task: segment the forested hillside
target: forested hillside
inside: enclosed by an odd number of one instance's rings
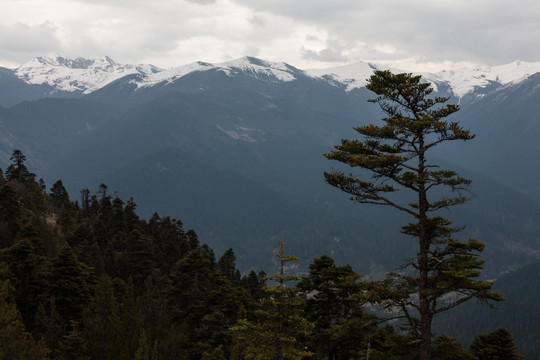
[[[417,359],[417,350],[410,338],[368,313],[366,305],[376,305],[378,283],[366,281],[348,265],[336,265],[333,259],[325,255],[313,260],[308,274],[300,278],[291,275],[296,258],[284,254],[283,241],[276,245],[276,275],[267,277],[256,269],[242,276],[236,268],[234,251],[230,249],[217,258],[212,249],[198,240],[195,231],[184,229],[181,220],[155,215],[145,221],[136,214],[136,203],[110,194],[105,183],[95,195],[84,189],[71,200],[60,179],[49,187],[26,167],[24,154],[16,149],[11,158],[12,162],[0,176],[0,359],[362,359]],[[518,360],[511,337],[504,328],[474,339],[470,350],[463,350],[455,340],[441,335],[435,339],[434,359],[482,359],[486,351],[500,351]],[[505,345],[492,341],[495,337],[507,339]]]

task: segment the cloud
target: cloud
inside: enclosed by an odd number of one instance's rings
[[[58,26],[51,22],[44,22],[44,23],[33,25],[18,23],[7,25],[0,24],[0,57],[5,57],[22,62],[26,61],[36,52],[41,54],[60,51],[62,47],[58,34],[59,30]]]
[[[43,51],[51,48],[56,49],[60,49],[60,42],[57,35],[58,27],[54,24],[50,22],[47,22],[34,26],[18,23],[10,25],[0,25],[0,47],[14,51],[28,51],[39,50]]]
[[[307,49],[302,47],[302,53],[303,58],[307,59],[311,59],[323,62],[340,62],[340,63],[348,61],[347,52],[347,47],[345,43],[336,38],[332,38],[327,40],[324,48],[317,50]],[[317,37],[308,35],[306,39],[313,41],[319,40]]]
[[[216,0],[185,0],[192,3],[195,3],[205,5],[211,4],[216,2]]]
[[[67,56],[99,57],[106,54],[118,61],[136,63],[155,60],[157,66],[168,67],[198,60],[220,62],[250,54],[270,60],[285,61],[300,68],[334,66],[340,63],[363,61],[385,62],[390,61],[425,61],[431,64],[447,62],[474,62],[495,65],[519,59],[529,61],[540,61],[540,29],[537,22],[540,17],[540,3],[536,0],[516,0],[512,2],[500,0],[456,0],[452,2],[440,0],[364,0],[360,1],[340,0],[157,0],[26,0],[5,2],[0,13],[0,61],[26,61],[31,57],[51,52],[59,52]]]
[[[306,0],[297,0],[293,2],[282,0],[234,0],[239,4],[260,13],[277,15],[290,18],[307,25],[313,25],[330,38],[335,38],[353,44],[357,42],[368,44],[368,47],[358,47],[349,51],[347,58],[353,61],[370,60],[404,59],[413,57],[430,59],[428,61],[474,61],[495,64],[512,61],[516,58],[525,58],[530,61],[540,61],[540,48],[532,45],[540,42],[540,29],[537,24],[540,13],[540,2],[529,0],[518,0],[511,2],[500,0],[452,1],[413,0],[407,1],[385,0],[370,0],[353,2],[345,0],[326,1]],[[336,49],[328,48],[315,50],[304,44],[300,44],[305,59],[321,59],[338,60],[340,54]]]

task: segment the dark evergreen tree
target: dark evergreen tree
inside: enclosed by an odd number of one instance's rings
[[[30,334],[26,330],[20,314],[15,303],[13,296],[13,289],[8,281],[0,281],[0,360],[42,360],[49,359],[49,349],[41,342],[36,342]]]
[[[56,310],[55,298],[54,296],[39,304],[36,315],[35,328],[34,334],[35,333],[40,335],[50,349],[57,349],[59,342],[65,333],[66,324]]]
[[[68,193],[63,184],[61,180],[57,180],[53,185],[50,190],[51,191],[50,196],[54,203],[58,206],[60,206],[69,201],[69,197]]]
[[[485,334],[480,334],[475,337],[469,347],[470,352],[479,360],[517,360],[522,359],[525,357],[516,351],[517,347],[514,342],[510,333],[507,329],[502,327],[496,329],[489,333]]]
[[[80,191],[81,195],[81,207],[85,215],[89,215],[90,203],[90,199],[89,194],[90,196],[90,190],[86,188]]]
[[[17,149],[13,153],[10,159],[13,162],[8,167],[6,171],[6,177],[7,181],[14,180],[22,183],[35,180],[35,174],[30,173],[28,169],[25,164],[26,157],[21,151]]]
[[[144,328],[141,309],[132,277],[129,277],[125,294],[121,306],[119,314],[120,318],[119,325],[119,331],[121,338],[117,345],[119,349],[119,353],[117,359],[122,360],[132,360],[139,345],[139,337]]]
[[[47,286],[51,296],[55,297],[57,310],[60,315],[68,324],[72,321],[80,321],[83,307],[90,301],[90,290],[87,283],[88,274],[85,269],[83,264],[79,262],[75,254],[70,247],[67,245],[61,248],[57,256],[53,258],[49,267],[47,275]]]
[[[172,269],[170,275],[170,283],[168,287],[167,293],[172,311],[173,321],[179,325],[184,335],[178,342],[179,352],[179,356],[187,358],[191,357],[198,358],[202,355],[194,347],[200,339],[198,333],[192,330],[199,326],[201,319],[211,311],[207,306],[208,300],[214,284],[213,277],[214,275],[212,259],[208,258],[200,247],[196,247],[176,263]]]
[[[0,225],[1,223],[0,232],[0,248],[4,248],[12,245],[17,232],[20,227],[20,222],[19,224],[21,207],[16,194],[12,187],[7,184],[0,185]]]
[[[127,235],[126,244],[124,252],[126,271],[127,275],[132,277],[136,288],[142,289],[147,276],[149,276],[156,265],[155,253],[150,238],[137,230],[133,230]]]
[[[30,239],[24,237],[11,247],[4,250],[1,254],[1,259],[0,263],[4,263],[9,272],[10,278],[15,288],[14,296],[24,320],[27,328],[32,331],[35,315],[40,302],[44,297],[44,278],[43,274],[46,261],[36,248]]]
[[[64,336],[61,340],[58,347],[54,352],[54,360],[92,360],[91,356],[87,347],[86,341],[81,332],[74,324],[74,327],[72,331]]]
[[[112,202],[111,207],[110,230],[112,233],[123,232],[128,232],[132,229],[128,229],[125,223],[124,214],[124,202],[119,197],[115,197]]]
[[[155,248],[156,256],[159,260],[158,265],[164,273],[168,273],[174,264],[191,250],[193,249],[189,242],[181,221],[166,217],[160,218],[157,214],[153,214],[148,223],[148,229],[147,231],[150,235]]]
[[[104,271],[104,263],[102,251],[100,249],[96,238],[91,227],[84,223],[76,226],[72,236],[68,236],[67,240],[69,244],[74,250],[79,261],[90,267],[95,271],[96,275],[100,276]]]
[[[46,186],[45,182],[41,177],[38,181],[38,184],[43,194],[46,194]],[[1,184],[1,180],[0,182]]]
[[[228,249],[221,257],[218,262],[217,266],[220,272],[230,281],[233,286],[237,286],[240,284],[241,276],[239,270],[236,269],[236,257],[234,253],[233,249]]]
[[[456,122],[449,122],[444,119],[459,110],[458,105],[445,105],[448,98],[428,98],[433,90],[428,83],[422,83],[421,77],[408,74],[393,74],[389,71],[377,71],[371,77],[366,87],[378,96],[370,101],[378,104],[387,117],[382,119],[384,124],[378,126],[373,124],[355,128],[358,133],[363,136],[363,140],[343,140],[331,153],[324,155],[329,159],[339,161],[353,167],[368,170],[373,177],[347,175],[339,171],[325,173],[326,182],[351,195],[352,200],[362,203],[391,206],[411,216],[414,221],[403,227],[402,232],[418,240],[417,256],[406,264],[408,272],[403,271],[392,274],[395,279],[381,290],[386,296],[385,306],[401,309],[403,317],[407,319],[411,333],[419,340],[421,360],[431,360],[432,322],[435,315],[452,308],[472,298],[484,301],[502,299],[500,295],[490,292],[491,282],[477,280],[483,262],[477,258],[485,246],[474,238],[464,242],[452,238],[457,229],[452,227],[450,221],[440,216],[438,210],[464,203],[467,199],[463,193],[471,181],[461,177],[454,171],[441,169],[429,160],[430,150],[444,142],[460,140],[466,141],[475,137]],[[393,194],[401,189],[411,191],[416,199],[401,201]],[[458,294],[450,299],[447,294]]]
[[[118,350],[120,341],[123,335],[119,331],[119,321],[118,308],[114,294],[112,279],[107,275],[102,275],[95,289],[94,295],[88,305],[83,312],[83,329],[84,337],[89,350],[95,359],[112,360],[118,358]]]
[[[296,285],[306,298],[306,314],[308,319],[316,324],[311,339],[311,345],[319,357],[338,360],[350,359],[355,354],[364,350],[367,336],[377,328],[374,317],[363,313],[363,305],[362,294],[367,288],[366,283],[362,281],[360,276],[352,270],[351,265],[341,266],[336,266],[334,260],[326,254],[314,260],[309,267],[309,275],[300,279],[302,280]]]
[[[265,288],[266,284],[266,275],[263,271],[258,274],[253,270],[250,273],[242,278],[241,283],[242,287],[248,290],[254,300],[258,301],[266,296]]]
[[[453,338],[442,335],[435,337],[435,342],[432,357],[435,360],[474,360],[474,356],[470,352],[463,350],[460,344]]]
[[[191,249],[195,249],[196,247],[200,245],[198,237],[194,230],[191,229],[187,231],[186,235],[188,239],[188,243],[189,243]]]
[[[358,358],[365,358],[371,360],[416,360],[419,358],[419,354],[415,339],[408,335],[396,333],[392,326],[388,325],[386,327],[380,328],[371,335],[366,346],[366,353]]]
[[[306,349],[305,339],[311,334],[314,325],[306,319],[303,311],[304,303],[303,298],[299,295],[296,287],[287,286],[288,282],[300,280],[295,276],[286,274],[285,269],[289,263],[297,261],[296,257],[285,255],[282,241],[280,241],[280,249],[278,255],[280,266],[280,272],[268,278],[276,284],[267,288],[268,296],[262,300],[262,308],[256,312],[254,321],[242,319],[232,328],[235,334],[235,342],[234,349],[231,359],[259,359],[288,360],[301,360],[314,354]]]

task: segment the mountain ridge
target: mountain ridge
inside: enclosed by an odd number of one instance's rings
[[[246,56],[238,59],[214,64],[200,61],[167,69],[163,69],[149,64],[130,65],[117,63],[108,56],[98,59],[87,59],[80,57],[73,59],[55,55],[47,57],[43,56],[35,58],[10,71],[28,85],[50,86],[49,94],[70,92],[82,95],[91,93],[127,76],[132,76],[131,82],[139,88],[154,86],[161,83],[171,83],[184,76],[196,71],[219,70],[231,77],[239,71],[256,76],[261,76],[276,81],[295,81],[299,74],[324,80],[347,91],[363,87],[374,70],[391,70],[395,72],[411,72],[406,70],[365,62],[323,69],[312,69],[302,70],[283,62],[274,62]],[[455,70],[444,70],[435,73],[421,72],[413,72],[421,75],[435,87],[447,86],[456,98],[462,98],[479,88],[485,88],[495,85],[501,87],[519,82],[540,71],[540,62],[515,61],[508,64],[490,67],[489,66]]]

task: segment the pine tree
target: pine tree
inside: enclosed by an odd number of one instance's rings
[[[53,295],[46,303],[40,303],[37,310],[35,323],[36,323],[35,333],[39,334],[51,350],[57,348],[58,344],[64,333],[66,324],[65,323],[56,310],[55,299]]]
[[[118,345],[120,342],[118,307],[114,296],[113,283],[111,278],[107,275],[102,275],[95,289],[95,293],[90,302],[83,312],[83,332],[88,347],[91,353],[97,358],[105,360],[110,359],[116,359],[118,354]]]
[[[56,257],[52,259],[47,276],[47,283],[50,295],[55,297],[58,312],[66,322],[76,321],[80,320],[83,308],[90,301],[90,291],[86,280],[88,275],[85,270],[84,266],[78,261],[76,256],[70,247],[67,245],[61,249]]]
[[[118,330],[120,335],[120,340],[117,344],[119,354],[115,359],[124,360],[132,360],[139,345],[139,339],[141,332],[143,329],[143,322],[141,310],[138,297],[136,295],[132,277],[129,277],[125,294],[120,308],[119,317]]]
[[[63,184],[61,180],[57,180],[53,185],[50,190],[51,191],[50,196],[50,197],[58,208],[59,207],[65,203],[69,201],[69,197],[68,193]]]
[[[54,360],[92,360],[84,337],[80,330],[73,324],[73,328],[71,332],[64,336],[61,340],[58,347],[54,352]]]
[[[456,122],[449,122],[444,119],[459,110],[458,105],[444,105],[449,99],[440,97],[428,98],[433,90],[428,83],[422,83],[421,77],[408,74],[393,74],[389,71],[377,71],[371,77],[366,87],[378,96],[370,101],[378,104],[386,116],[380,126],[373,124],[354,128],[362,136],[363,140],[344,140],[330,153],[324,155],[329,159],[339,161],[352,167],[367,170],[372,177],[347,175],[339,171],[325,173],[326,182],[351,195],[351,199],[359,203],[390,206],[412,217],[414,221],[403,227],[402,232],[415,238],[418,243],[417,256],[405,265],[408,272],[403,271],[393,274],[394,281],[388,282],[381,292],[386,293],[385,307],[400,309],[407,320],[412,334],[419,340],[421,360],[431,360],[431,327],[434,316],[473,298],[483,301],[503,299],[500,295],[490,292],[491,282],[475,280],[479,275],[482,263],[478,256],[485,246],[474,238],[464,242],[452,238],[458,229],[451,226],[451,222],[439,215],[439,210],[464,203],[466,199],[465,193],[470,182],[453,171],[441,169],[429,160],[430,150],[442,143],[456,140],[467,141],[475,137]],[[399,190],[407,190],[412,192],[415,199],[411,201],[401,201],[393,194]],[[458,296],[448,300],[447,295],[452,293]],[[446,191],[445,195],[440,196],[441,191]]]
[[[5,174],[8,181],[14,180],[22,183],[35,180],[35,174],[30,173],[28,169],[25,164],[26,157],[20,150],[16,149],[13,153],[10,159],[13,162],[8,167]]]
[[[10,277],[15,288],[14,295],[20,311],[27,327],[31,331],[33,331],[32,326],[39,303],[43,298],[44,289],[43,288],[43,269],[45,265],[45,258],[39,252],[39,251],[29,238],[23,238],[7,249],[1,254],[1,260],[5,261],[10,274]]]
[[[479,360],[516,360],[523,359],[524,356],[516,352],[517,348],[509,331],[505,328],[501,327],[492,331],[492,332],[485,334],[480,334],[475,337],[469,347],[469,351]]]
[[[124,253],[126,269],[127,274],[133,278],[133,281],[136,288],[142,288],[143,285],[146,278],[155,267],[155,255],[150,238],[137,230],[132,230],[127,237]]]
[[[41,342],[36,342],[26,330],[20,314],[13,298],[13,288],[8,281],[0,281],[0,360],[43,360],[48,359],[49,349]]]
[[[377,328],[374,317],[363,313],[363,306],[362,293],[367,289],[367,285],[358,274],[353,271],[351,265],[341,266],[336,266],[334,260],[326,254],[314,260],[309,267],[309,275],[301,279],[297,286],[306,298],[306,314],[309,320],[315,322],[315,328],[310,340],[313,347],[321,358],[340,360],[349,359],[351,354],[362,350],[367,336]]]
[[[2,225],[0,228],[0,248],[3,248],[11,246],[17,232],[20,227],[19,220],[21,212],[21,206],[14,190],[7,184],[2,184],[0,187],[0,224]]]
[[[433,360],[474,360],[474,356],[470,352],[463,350],[460,344],[453,338],[442,335],[436,337],[433,352]]]
[[[269,297],[262,299],[262,308],[256,312],[256,320],[252,321],[245,319],[240,321],[232,328],[235,335],[234,353],[231,358],[236,359],[271,360],[299,360],[314,354],[306,349],[305,340],[311,333],[314,325],[306,319],[303,310],[304,302],[296,287],[287,286],[288,282],[300,280],[295,276],[286,274],[285,271],[289,263],[293,263],[297,261],[296,257],[285,255],[283,241],[280,241],[280,248],[278,256],[280,263],[280,272],[267,279],[276,282],[273,286],[266,288]]]
[[[239,272],[236,268],[236,257],[232,248],[226,251],[219,260],[217,264],[219,271],[227,278],[228,278],[232,285],[237,286],[240,284],[241,277]]]

